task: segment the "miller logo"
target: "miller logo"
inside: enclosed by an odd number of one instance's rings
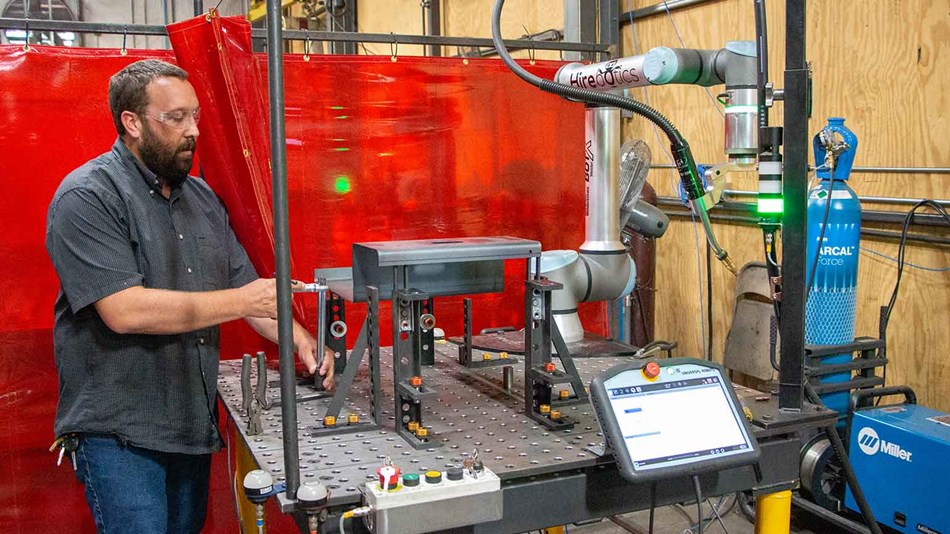
[[[858,436],[858,443],[860,448],[865,454],[872,455],[878,452],[879,437],[876,432],[876,431],[869,427],[865,427],[860,432]]]
[[[861,451],[868,455],[873,455],[879,452],[910,463],[911,459],[913,453],[902,448],[899,444],[882,440],[873,428],[865,427],[860,430],[858,437],[858,445]]]

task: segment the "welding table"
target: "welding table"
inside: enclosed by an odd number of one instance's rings
[[[425,368],[425,380],[439,391],[438,401],[425,404],[425,422],[441,446],[417,451],[393,431],[392,365],[390,348],[381,349],[383,428],[375,431],[315,437],[309,431],[320,426],[328,399],[309,400],[298,405],[298,424],[301,483],[316,478],[329,488],[331,515],[360,505],[360,484],[376,479],[376,470],[388,456],[405,474],[458,465],[477,448],[482,462],[502,479],[504,518],[500,521],[472,525],[458,532],[488,533],[521,532],[650,508],[650,485],[634,485],[621,478],[611,456],[602,456],[603,438],[590,405],[565,407],[565,414],[578,422],[571,430],[549,431],[524,416],[522,363],[515,363],[515,380],[510,392],[502,386],[502,367],[468,369],[457,363],[457,345],[437,341],[435,365]],[[834,424],[835,413],[808,405],[800,414],[787,414],[777,411],[777,402],[766,394],[737,386],[738,397],[754,412],[754,432],[762,450],[761,481],[757,481],[753,468],[738,468],[701,476],[704,495],[715,496],[746,489],[765,494],[797,487],[801,430]],[[260,468],[268,470],[278,483],[285,480],[278,382],[276,372],[268,383],[267,395],[274,405],[262,415],[263,434],[247,436],[247,415],[241,410],[240,361],[222,361],[217,389],[242,441]],[[656,506],[694,500],[690,479],[664,481],[656,487]],[[362,369],[339,420],[352,413],[365,417],[369,406],[368,380]],[[629,358],[575,358],[585,383],[604,370]],[[277,498],[282,512],[293,513],[295,504],[280,493]],[[298,395],[313,394],[309,386],[297,386]],[[333,518],[324,525],[328,533],[336,530]]]

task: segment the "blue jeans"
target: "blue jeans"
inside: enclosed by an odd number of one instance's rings
[[[195,455],[165,453],[124,445],[115,436],[87,434],[81,437],[76,456],[76,475],[85,486],[85,492],[98,532],[107,534],[135,532],[142,533],[199,533],[205,522],[209,489],[211,454]]]

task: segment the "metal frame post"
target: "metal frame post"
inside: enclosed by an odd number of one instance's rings
[[[341,12],[336,12],[336,10],[329,6],[334,2],[327,2],[326,19],[329,26],[327,30],[334,33],[338,28],[343,32],[351,33],[356,31],[357,11],[357,0],[346,0]],[[357,50],[357,43],[353,42],[332,42],[330,46],[330,53],[335,54],[356,54]]]
[[[430,298],[426,293],[412,289],[397,289],[393,291],[392,306],[393,336],[394,402],[395,429],[410,445],[417,449],[438,446],[431,436],[418,431],[424,428],[423,413],[423,400],[435,398],[436,392],[422,381],[422,375],[424,332],[422,321],[424,303]]]
[[[563,430],[572,428],[574,423],[565,417],[556,418],[552,416],[555,400],[552,392],[554,384],[574,383],[573,377],[556,369],[552,364],[551,353],[552,340],[561,339],[559,334],[552,336],[552,329],[556,331],[551,308],[552,292],[563,288],[562,284],[543,278],[538,279],[530,278],[525,283],[525,317],[524,344],[525,364],[524,391],[525,413],[529,418],[552,430]],[[559,341],[563,348],[563,340]]]
[[[805,57],[806,49],[805,0],[786,0],[786,54],[784,120],[784,142],[785,152],[783,176],[783,195],[785,208],[782,231],[782,265],[783,281],[781,335],[781,359],[779,379],[779,408],[788,411],[801,411],[804,399],[804,359],[806,280],[806,220],[808,176],[808,104],[809,72]]]
[[[441,0],[430,0],[426,5],[426,35],[437,36],[441,36]],[[429,45],[427,55],[435,57],[442,55],[442,49],[440,45]]]
[[[599,43],[608,46],[607,55],[611,58],[618,57],[620,53],[620,0],[600,0],[599,13]]]
[[[564,37],[566,41],[581,42],[594,42],[596,38],[596,0],[564,0]],[[570,61],[596,60],[593,53],[571,52],[563,53],[563,59]]]
[[[463,298],[463,340],[459,347],[459,363],[463,366],[467,367],[471,365],[472,361],[473,348],[472,325],[472,298]]]
[[[300,479],[298,447],[296,399],[296,381],[293,348],[293,326],[289,239],[288,188],[286,177],[286,139],[284,117],[284,87],[282,33],[280,0],[267,0],[267,36],[268,80],[270,99],[270,139],[272,174],[275,257],[275,267],[277,282],[279,367],[281,380],[281,407],[287,499],[295,499]]]

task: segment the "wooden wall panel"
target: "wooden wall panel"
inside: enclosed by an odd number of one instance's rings
[[[944,0],[867,0],[858,11],[854,3],[824,0],[807,2],[808,59],[813,63],[815,83],[814,108],[810,131],[818,132],[828,116],[843,116],[860,141],[855,166],[950,166],[948,83],[950,79],[950,5]],[[950,272],[936,273],[907,268],[889,331],[889,384],[910,384],[918,393],[921,403],[950,411],[950,312]],[[705,301],[700,299],[696,247],[691,223],[678,220],[658,243],[657,336],[678,340],[685,355],[701,353],[700,313]],[[700,163],[722,162],[722,120],[701,87],[663,87],[637,91],[635,97],[648,100],[671,119],[687,137]],[[671,17],[687,47],[719,48],[728,40],[754,38],[752,2],[747,0],[718,0],[673,12]],[[950,199],[950,174],[854,174],[848,183],[861,195]],[[896,275],[896,263],[863,251],[860,259],[858,335],[877,335],[878,308],[888,300]],[[732,319],[734,277],[713,262],[714,356],[721,361],[724,338]],[[761,234],[758,229],[720,224],[715,227],[719,240],[739,264],[761,258]],[[767,5],[770,33],[770,78],[781,88],[784,63],[784,1],[772,0]],[[636,22],[635,29],[640,52],[655,46],[680,46],[669,16],[662,15]],[[644,119],[629,120],[624,135],[646,139],[654,149],[654,162],[668,162],[666,139],[661,142]],[[935,268],[950,265],[949,248],[910,246],[906,260]],[[672,194],[672,171],[654,170],[650,178],[662,196]],[[897,247],[892,241],[863,240],[861,247],[896,257]],[[755,179],[750,176],[735,176],[729,188],[755,189]],[[630,25],[623,28],[623,54],[633,54],[635,47]],[[624,9],[652,4],[651,0],[622,3]],[[781,106],[775,106],[772,122],[781,123]],[[867,206],[874,209],[902,209],[894,206]]]
[[[357,26],[359,31],[369,33],[421,34],[423,16],[419,0],[387,0],[383,2],[377,0],[372,2],[360,2],[360,7],[357,14],[358,20]],[[366,43],[359,53],[366,54],[391,55],[390,44]],[[397,53],[401,55],[423,55],[423,47],[416,45],[399,45]]]
[[[526,34],[531,34],[550,29],[563,30],[563,2],[555,0],[510,0],[506,2],[501,23],[502,33],[506,39],[514,39]],[[494,0],[443,0],[443,22],[445,35],[484,37],[491,38],[491,17]],[[539,51],[534,56],[539,59],[558,59],[559,53],[550,51]],[[526,52],[516,52],[511,55],[518,58],[527,57]]]
[[[388,0],[381,2],[377,0],[371,3],[363,2],[358,14],[360,31],[371,33],[387,33],[422,34],[422,11],[419,0]],[[506,3],[502,24],[503,35],[507,38],[517,38],[527,33],[533,33],[550,29],[563,29],[563,2],[551,0],[510,0]],[[491,14],[494,0],[441,0],[442,35],[491,38]],[[389,44],[366,44],[366,48],[359,53],[390,54]],[[399,55],[423,55],[422,46],[399,45]],[[558,52],[538,51],[535,57],[539,59],[555,59],[559,58]],[[454,56],[461,52],[454,47],[444,47],[442,56]],[[527,57],[526,52],[515,52],[513,57]]]

